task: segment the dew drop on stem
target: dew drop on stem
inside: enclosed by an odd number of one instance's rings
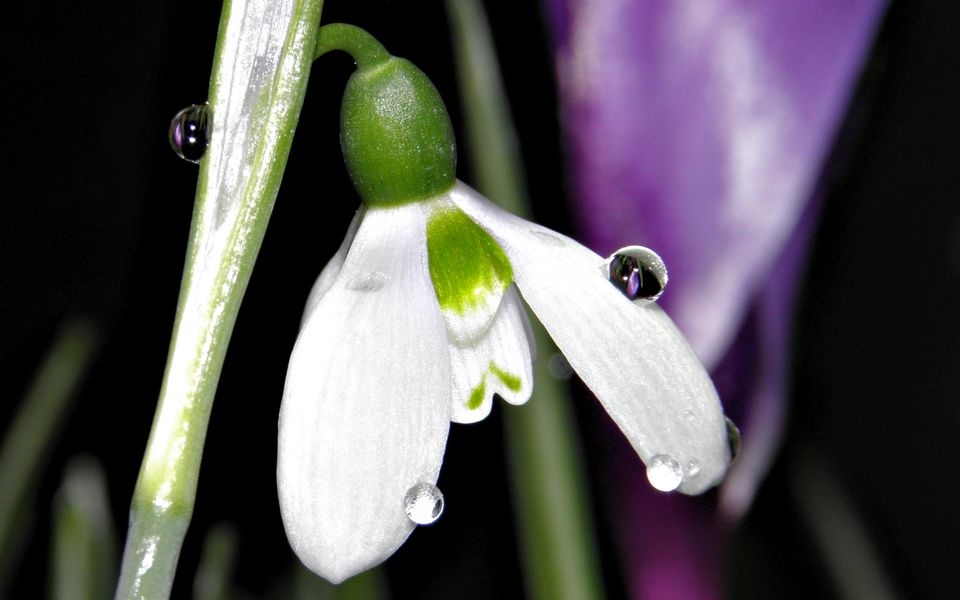
[[[203,156],[208,146],[210,133],[210,109],[208,103],[191,105],[178,112],[171,121],[169,132],[169,139],[171,146],[178,156],[189,162],[198,163]]]

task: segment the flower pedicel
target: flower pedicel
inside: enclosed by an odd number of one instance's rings
[[[450,422],[475,423],[490,413],[494,394],[515,405],[528,401],[531,392],[533,344],[521,296],[539,318],[565,357],[618,425],[646,465],[651,484],[659,490],[699,494],[721,481],[731,460],[727,423],[709,376],[668,316],[654,302],[667,282],[667,271],[657,254],[638,246],[624,248],[605,259],[571,239],[505,212],[455,178],[456,155],[451,123],[438,93],[423,73],[406,60],[392,57],[363,30],[340,24],[321,27],[317,55],[336,49],[350,51],[359,65],[344,93],[341,140],[350,175],[363,201],[340,249],[323,270],[308,300],[304,321],[289,364],[280,417],[278,483],[281,509],[290,544],[307,567],[336,583],[386,560],[418,525],[434,522],[443,510],[443,498],[436,486]]]

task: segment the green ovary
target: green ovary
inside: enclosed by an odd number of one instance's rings
[[[492,296],[500,297],[513,279],[512,267],[503,250],[491,236],[459,209],[450,207],[440,210],[428,219],[426,230],[430,273],[441,309],[462,315],[487,303]]]

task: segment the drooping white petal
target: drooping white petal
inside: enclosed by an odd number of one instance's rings
[[[533,382],[532,363],[534,343],[526,313],[514,286],[510,286],[505,292],[500,306],[486,334],[472,345],[462,346],[452,339],[449,343],[452,383],[452,409],[451,420],[458,423],[472,423],[482,420],[490,413],[494,393],[513,404],[524,404],[530,397]]]
[[[301,328],[313,310],[335,281],[341,270],[350,247],[355,237],[357,230],[365,212],[365,207],[361,205],[352,220],[343,241],[338,249],[325,266],[311,289],[305,306],[301,323]]]
[[[335,583],[378,564],[392,554],[415,527],[405,514],[404,497],[415,484],[436,483],[449,426],[450,373],[445,330],[431,283],[426,254],[423,207],[416,203],[406,207],[369,209],[364,216],[338,277],[307,318],[291,357],[280,415],[278,482],[281,511],[291,546],[307,567]]]
[[[574,369],[595,394],[648,467],[652,481],[665,470],[680,469],[677,490],[690,494],[701,493],[721,480],[731,459],[722,409],[711,380],[681,333],[657,304],[638,305],[629,301],[602,275],[603,258],[569,238],[509,214],[461,183],[451,193],[451,199],[499,241],[510,260],[520,291]]]

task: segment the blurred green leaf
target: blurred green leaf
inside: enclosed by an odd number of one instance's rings
[[[234,597],[231,592],[231,584],[235,560],[237,541],[237,536],[233,527],[224,523],[214,525],[208,532],[205,539],[201,561],[196,571],[193,588],[193,600],[228,600]]]
[[[796,468],[792,472],[791,485],[802,518],[809,530],[813,540],[820,551],[820,555],[835,584],[838,598],[849,600],[869,599],[874,600],[894,600],[900,597],[887,574],[871,540],[871,535],[858,516],[858,511],[823,457],[809,450],[797,460]]]
[[[56,495],[53,511],[53,535],[51,569],[51,599],[56,600],[98,600],[109,597],[116,581],[117,562],[116,531],[112,520],[106,478],[100,465],[91,457],[80,457],[72,460],[67,466],[62,484]]]
[[[0,563],[0,593],[20,557],[19,546],[26,529],[30,526],[31,511],[27,511],[36,482],[42,473],[55,436],[62,426],[75,391],[89,368],[99,342],[100,333],[96,326],[88,320],[78,318],[66,322],[60,330],[44,361],[37,371],[17,413],[6,433],[0,453]]]
[[[390,596],[384,571],[379,567],[374,568],[350,578],[338,585],[331,584],[313,573],[298,562],[295,568],[292,599],[297,600],[388,600]]]

